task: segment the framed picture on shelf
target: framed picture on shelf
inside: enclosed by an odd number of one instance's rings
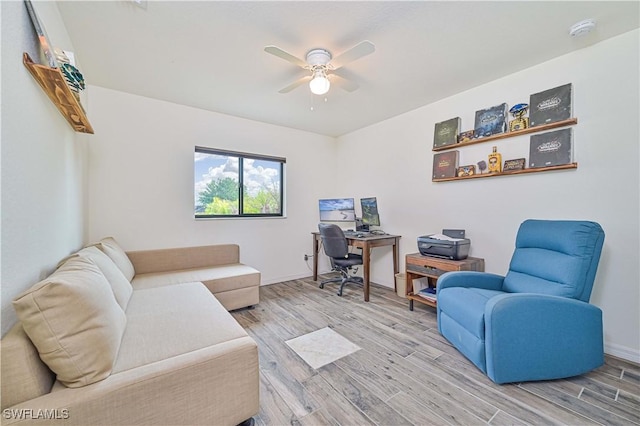
[[[475,119],[474,138],[479,138],[489,136],[496,134],[503,133],[507,130],[507,104],[504,103],[499,105],[477,111],[475,114]]]
[[[38,38],[41,50],[47,65],[52,68],[58,68],[58,64],[53,47],[47,35],[44,27],[39,19],[31,1],[29,0],[24,0],[24,2]]]
[[[571,163],[573,158],[572,141],[572,129],[563,129],[549,132],[530,136],[530,142],[529,168],[540,168],[567,164]]]
[[[448,151],[434,154],[433,163],[433,179],[450,178],[455,177],[457,172],[458,165],[459,151],[456,150],[452,151]]]
[[[531,127],[542,125],[565,120],[571,118],[572,112],[572,84],[570,83],[530,95],[530,106],[529,121]]]
[[[517,159],[505,160],[503,168],[503,172],[522,170],[525,168],[525,164],[526,162],[525,158],[521,158]]]
[[[460,124],[461,120],[459,116],[451,119],[441,122],[435,124],[434,137],[433,147],[436,148],[456,144],[458,141],[458,135],[460,132]]]

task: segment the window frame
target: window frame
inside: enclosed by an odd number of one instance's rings
[[[199,146],[195,146],[194,157],[196,153],[215,155],[238,158],[238,214],[199,214],[194,211],[194,215],[195,219],[241,218],[268,218],[272,217],[279,218],[285,217],[285,207],[284,203],[285,199],[285,172],[286,158],[266,155],[227,150]],[[280,213],[244,213],[244,159],[250,159],[260,161],[265,161],[276,162],[280,164],[279,182],[280,188],[279,195]],[[195,167],[195,158],[194,160],[194,169]]]

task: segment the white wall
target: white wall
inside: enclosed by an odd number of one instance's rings
[[[263,271],[263,284],[310,275],[310,261],[306,265],[301,256],[311,251],[311,231],[317,228],[317,198],[347,196],[377,196],[384,230],[402,235],[401,255],[416,251],[415,237],[447,227],[465,227],[472,242],[472,255],[486,258],[486,270],[501,273],[506,270],[518,224],[527,217],[597,220],[608,233],[591,302],[604,309],[606,352],[640,361],[639,217],[638,30],[612,39],[339,138],[338,143],[330,138],[89,86],[89,117],[96,131],[95,137],[75,134],[21,64],[22,51],[33,52],[35,41],[23,2],[1,2],[2,40],[2,145],[1,157],[2,211],[2,335],[16,321],[10,299],[52,271],[58,260],[87,242],[113,234],[127,250],[231,242],[240,244],[242,260]],[[528,94],[569,82],[574,83],[574,108],[580,124],[573,127],[578,170],[435,184],[431,182],[433,126],[436,122],[461,115],[464,129],[473,127],[473,111],[492,105],[528,101]],[[197,145],[287,157],[287,219],[193,220],[193,147]],[[38,3],[38,10],[55,45],[73,50],[54,3]],[[390,249],[373,250],[373,281],[393,286]],[[528,136],[496,142],[505,159],[527,155]],[[491,144],[464,149],[460,163],[470,164],[486,158]],[[361,158],[357,173],[353,173],[353,158]],[[88,174],[89,195],[83,195]]]
[[[96,133],[90,145],[89,236],[92,241],[111,234],[128,250],[226,243],[240,244],[241,260],[261,270],[263,284],[310,275],[311,260],[306,264],[302,255],[311,253],[311,231],[317,228],[318,213],[317,200],[335,193],[335,139],[314,134],[174,104],[93,86],[89,88],[92,123]],[[286,218],[195,220],[193,210],[194,146],[210,147],[286,158]]]
[[[572,53],[339,138],[337,161],[345,167],[353,157],[363,158],[358,174],[349,174],[342,179],[346,191],[357,197],[377,195],[383,228],[388,232],[402,234],[401,255],[417,251],[416,236],[442,231],[445,227],[466,229],[471,241],[471,255],[484,258],[488,272],[504,273],[508,266],[518,225],[526,218],[581,219],[598,221],[607,234],[591,302],[604,310],[606,352],[640,362],[639,192],[640,188],[638,167],[639,153],[639,34],[637,30]],[[474,111],[504,102],[510,105],[528,101],[530,94],[570,82],[574,84],[574,115],[579,121],[574,128],[575,160],[579,165],[577,170],[439,183],[431,183],[433,130],[435,123],[457,116],[461,116],[463,130],[473,129]],[[503,159],[528,157],[529,135],[461,149],[461,165],[474,164],[488,156],[494,144],[503,155]],[[389,269],[390,255],[382,253],[372,272],[374,281],[393,286],[393,276]],[[354,170],[339,166],[338,170]]]
[[[1,230],[1,288],[2,336],[15,323],[16,317],[11,302],[15,296],[49,274],[55,267],[59,260],[82,245],[84,225],[84,191],[87,137],[78,137],[28,72],[22,63],[22,53],[26,50],[35,61],[39,61],[37,43],[24,2],[1,2],[2,42],[2,110],[1,197],[2,207]],[[38,3],[37,10],[53,43],[61,48],[73,50],[55,3]]]

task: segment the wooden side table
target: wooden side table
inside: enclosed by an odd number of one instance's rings
[[[429,287],[435,288],[437,284],[437,280],[439,276],[446,272],[453,271],[484,271],[484,259],[471,257],[458,261],[422,255],[419,253],[406,254],[405,262],[406,278],[406,296],[409,301],[409,309],[413,312],[414,300],[432,307],[437,307],[437,302],[413,294],[413,280],[424,277],[428,277]]]

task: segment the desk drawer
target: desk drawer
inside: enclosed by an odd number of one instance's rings
[[[422,266],[411,264],[406,264],[406,270],[410,272],[437,277],[438,277],[448,271],[428,266]]]

